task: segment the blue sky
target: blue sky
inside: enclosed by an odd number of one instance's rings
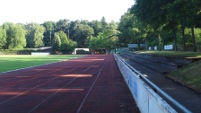
[[[127,10],[129,8],[134,4],[134,0],[1,0],[1,4],[0,11],[1,14],[0,19],[0,24],[5,23],[3,22],[23,23],[27,23],[31,22],[42,23],[45,21],[57,21],[60,19],[79,20],[99,20],[104,16],[108,22],[112,21],[113,20],[118,22],[120,18]]]

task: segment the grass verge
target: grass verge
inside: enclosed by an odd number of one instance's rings
[[[56,62],[64,60],[66,60],[74,58],[82,57],[84,55],[55,55],[43,56],[39,56],[23,55],[0,55],[0,72],[4,72],[18,69],[32,66],[41,65],[49,63]]]
[[[193,63],[181,68],[166,75],[168,77],[174,80],[175,81],[180,83],[200,93],[201,93],[201,71],[200,69],[201,65],[201,61],[196,61],[198,62]]]

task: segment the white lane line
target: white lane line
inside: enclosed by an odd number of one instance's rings
[[[37,109],[38,107],[47,101],[48,101],[48,99],[52,98],[52,97],[62,90],[63,88],[67,86],[79,77],[82,73],[79,74],[69,82],[67,83],[55,92],[42,101],[37,105],[31,109],[28,113],[30,113]],[[84,72],[83,73],[90,69],[93,65],[95,65],[98,61],[94,63],[86,69],[82,71]],[[100,73],[99,70],[98,72]],[[97,73],[96,71],[95,73]]]
[[[77,79],[78,76],[74,78],[69,82],[55,92],[51,95],[47,97],[47,98],[42,101],[37,105],[31,109],[28,113],[30,113],[37,109],[40,105],[44,103],[49,99],[55,95],[65,87],[71,83],[76,79]]]
[[[105,61],[104,63],[99,71],[99,72],[96,78],[91,86],[89,90],[85,96],[78,109],[76,113],[79,113],[81,110],[87,98],[95,84],[97,80],[101,74],[103,69],[106,62],[106,60]],[[108,57],[107,55],[106,59],[108,58]]]
[[[0,102],[0,104],[3,104],[12,100],[20,96],[21,95],[25,94],[30,91],[37,88],[38,87],[47,83],[55,79],[60,77],[61,76],[56,76],[56,77],[49,79],[47,80],[49,81],[43,82],[43,83],[33,87],[32,88],[21,93],[15,96],[4,101]],[[74,70],[75,68],[72,69],[67,72],[70,72]]]
[[[84,98],[80,106],[79,107],[77,112],[75,113],[79,113],[80,112],[82,107],[83,107],[83,105],[85,102],[87,98],[95,84],[100,75],[102,71],[102,68],[99,73],[98,74],[98,75],[92,85],[87,93]]]

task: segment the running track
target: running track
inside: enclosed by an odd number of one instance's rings
[[[13,72],[4,73],[0,74],[0,113],[139,113],[135,103],[124,81],[120,72],[112,55],[90,55],[85,57],[56,63],[32,68],[25,69]]]

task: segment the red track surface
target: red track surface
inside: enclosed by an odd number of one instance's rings
[[[18,71],[0,74],[0,113],[139,113],[135,103],[125,83],[112,55],[92,55],[85,57],[71,60],[33,68],[26,69]]]

